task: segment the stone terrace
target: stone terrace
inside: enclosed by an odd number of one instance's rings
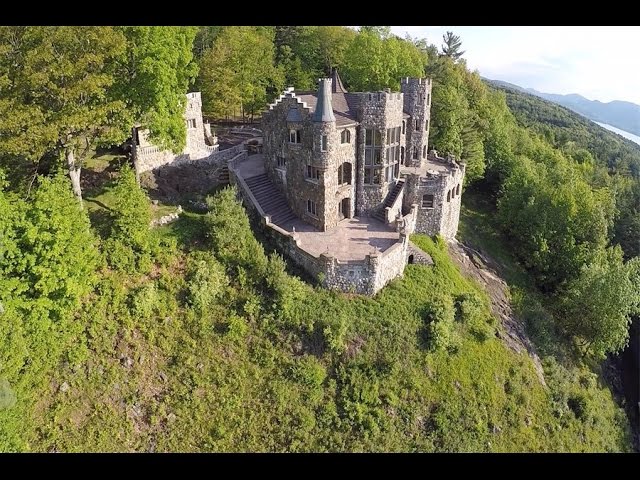
[[[296,236],[299,240],[299,246],[308,253],[316,257],[323,253],[342,261],[362,260],[369,254],[376,252],[384,252],[399,240],[398,232],[374,218],[368,217],[343,219],[336,227],[326,232],[320,231],[299,218],[289,219],[283,222],[273,222],[287,232],[296,232]],[[265,174],[263,155],[259,154],[248,157],[235,165],[236,172],[248,184],[254,183],[250,179]],[[266,214],[271,214],[268,207],[260,206]],[[274,195],[281,194],[274,191]]]

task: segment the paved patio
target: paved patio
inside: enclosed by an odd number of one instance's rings
[[[277,226],[289,232],[293,232],[294,228],[300,241],[300,247],[316,257],[323,253],[333,256],[341,261],[362,260],[365,256],[374,252],[383,252],[399,240],[399,235],[395,230],[376,219],[371,217],[357,217],[349,219],[344,219],[334,228],[326,232],[319,231],[311,225],[298,218]],[[265,173],[263,154],[256,154],[248,157],[236,165],[237,171],[242,178],[247,179]]]

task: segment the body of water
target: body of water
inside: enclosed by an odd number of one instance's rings
[[[609,130],[622,136],[640,145],[640,136],[638,136],[620,129],[604,123],[598,122],[594,122],[596,123],[604,128]]]

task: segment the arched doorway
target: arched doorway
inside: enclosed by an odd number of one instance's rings
[[[351,218],[351,199],[349,198],[344,198],[338,203],[339,215],[339,219],[341,220],[347,218]]]

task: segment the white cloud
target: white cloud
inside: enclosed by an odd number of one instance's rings
[[[404,37],[406,31],[413,37],[425,37],[429,42],[441,46],[442,36],[446,31],[452,31],[461,37],[468,67],[479,70],[483,76],[512,82],[523,86],[553,93],[580,93],[588,98],[609,101],[614,99],[631,101],[640,104],[640,55],[636,54],[640,42],[640,27],[489,27],[459,27],[453,26],[441,27],[400,26],[391,28],[393,32]]]

